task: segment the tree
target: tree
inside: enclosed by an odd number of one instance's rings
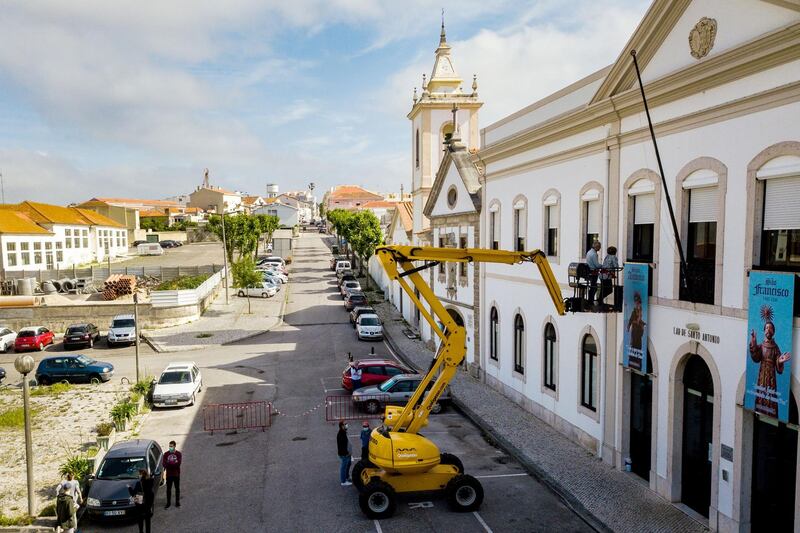
[[[260,214],[255,216],[258,227],[258,235],[265,235],[266,243],[271,242],[275,231],[280,227],[280,218],[275,215],[268,215]],[[254,253],[254,257],[257,257],[257,245]]]
[[[261,274],[255,270],[255,261],[249,256],[245,256],[232,264],[232,275],[235,288],[244,288],[256,286],[263,281],[262,274]]]
[[[234,254],[236,252],[240,258],[245,252],[250,251],[253,229],[250,224],[247,215],[239,214],[237,215],[225,215],[225,229],[226,253],[229,261],[232,265],[235,259]],[[222,223],[222,218],[218,215],[212,215],[209,219],[207,227],[208,231],[217,235],[221,242],[223,240]]]
[[[324,203],[319,203],[318,206],[318,210],[319,216],[322,220],[326,218],[326,207]]]
[[[375,253],[377,246],[381,244],[383,237],[379,219],[372,211],[366,210],[355,213],[352,218],[350,231],[351,235],[350,239],[354,252],[359,256],[359,268],[360,274],[363,274],[363,266]],[[366,274],[366,284],[369,288],[369,273]]]
[[[164,231],[168,230],[168,227],[166,217],[145,217],[141,219],[140,224],[141,229],[155,231]]]

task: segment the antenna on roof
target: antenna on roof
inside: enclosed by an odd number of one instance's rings
[[[210,188],[209,175],[209,169],[205,167],[204,172],[204,176],[202,188]]]

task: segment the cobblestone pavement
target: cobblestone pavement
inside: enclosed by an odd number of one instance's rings
[[[291,284],[284,284],[276,296],[268,299],[250,298],[248,311],[248,298],[238,297],[235,289],[230,288],[230,303],[226,305],[224,290],[220,291],[213,303],[208,307],[200,319],[190,323],[178,326],[145,331],[143,336],[157,352],[173,352],[193,350],[232,343],[258,335],[270,330],[280,323]]]
[[[548,484],[597,529],[625,532],[702,532],[708,529],[628,475],[610,467],[539,419],[496,391],[481,383],[465,372],[459,372],[451,384],[451,392],[462,410],[533,473]],[[400,357],[422,370],[427,370],[433,354],[421,341],[409,339],[402,331],[407,326],[398,312],[390,303],[373,304],[384,322],[384,330],[387,340]]]

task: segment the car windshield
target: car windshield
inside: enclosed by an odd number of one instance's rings
[[[188,371],[176,371],[174,372],[166,372],[162,374],[159,380],[158,384],[170,384],[191,383],[191,377]]]
[[[97,479],[106,479],[110,480],[117,479],[138,479],[140,469],[146,469],[146,462],[144,457],[112,457],[103,460],[97,474]]]
[[[382,392],[386,392],[390,390],[393,385],[399,380],[395,377],[388,380],[383,383],[378,387]]]
[[[360,322],[361,326],[376,326],[380,325],[379,319],[376,317],[363,317],[362,315]]]
[[[96,361],[84,355],[77,355],[76,360],[85,365],[90,365],[96,362]]]
[[[23,330],[18,333],[18,337],[35,337],[37,333],[33,330]]]
[[[112,328],[124,328],[135,327],[135,323],[134,319],[117,319],[112,322]]]
[[[72,327],[69,327],[66,332],[67,335],[85,333],[86,331],[86,327],[84,326],[76,326]]]

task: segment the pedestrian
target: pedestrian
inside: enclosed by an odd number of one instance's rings
[[[595,301],[595,297],[597,290],[597,283],[599,272],[602,267],[598,254],[601,248],[601,243],[595,240],[585,256],[586,263],[590,270],[589,277],[589,292],[588,299],[590,304],[594,305]]]
[[[134,487],[129,488],[131,495],[134,499],[138,523],[139,533],[145,533],[145,525],[146,527],[146,533],[151,533],[151,519],[154,509],[155,492],[154,481],[146,469],[139,469],[139,479]]]
[[[337,451],[340,461],[340,482],[342,486],[347,486],[352,485],[350,478],[350,465],[351,461],[352,447],[346,432],[349,426],[344,420],[339,420],[339,429],[337,435]]]
[[[362,424],[362,429],[360,434],[361,448],[361,460],[365,463],[369,463],[369,446],[371,431],[371,429],[368,421],[364,420]]]
[[[81,501],[82,497],[79,484],[74,478],[73,473],[67,473],[64,480],[57,486],[56,493],[56,505],[57,527],[64,533],[74,533],[77,526],[77,510]]]
[[[601,277],[601,294],[599,299],[601,302],[609,295],[613,292],[613,280],[616,279],[619,268],[619,264],[616,247],[610,246],[607,250],[607,254],[602,263]]]
[[[171,497],[172,489],[174,486],[175,492],[175,499],[176,507],[180,507],[180,472],[182,461],[182,453],[176,450],[176,443],[174,440],[169,442],[169,450],[164,455],[162,461],[164,469],[164,475],[166,479],[166,495],[167,501],[164,509],[171,507]]]
[[[352,384],[352,390],[355,391],[361,387],[362,371],[357,365],[357,363],[351,363],[350,372]]]

